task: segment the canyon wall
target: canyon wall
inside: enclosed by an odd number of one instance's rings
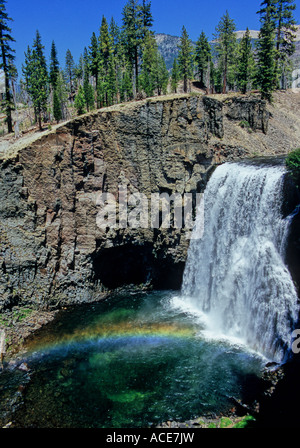
[[[279,136],[272,124],[275,115],[259,97],[176,95],[163,98],[156,98],[115,106],[81,116],[54,129],[27,145],[18,144],[0,158],[0,309],[8,309],[17,304],[29,304],[44,308],[96,300],[104,296],[111,289],[128,284],[145,284],[160,288],[179,288],[189,243],[187,228],[130,228],[101,228],[97,223],[100,206],[99,198],[102,193],[109,193],[118,200],[120,184],[131,195],[138,192],[150,199],[152,194],[195,194],[202,192],[213,167],[222,162],[260,154],[282,154],[291,150],[294,143],[283,130]]]

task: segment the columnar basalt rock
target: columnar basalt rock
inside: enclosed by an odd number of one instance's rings
[[[229,145],[228,124],[224,127],[226,119],[239,132],[246,132],[238,126],[239,121],[247,116],[254,130],[267,132],[268,116],[265,103],[257,99],[240,101],[232,99],[227,103],[222,99],[192,95],[151,99],[111,107],[76,118],[7,157],[3,156],[0,168],[1,197],[0,212],[0,309],[10,308],[15,304],[30,303],[40,307],[54,307],[66,304],[96,300],[109,289],[128,283],[146,283],[158,287],[179,288],[189,242],[185,229],[166,229],[144,228],[100,229],[96,220],[99,211],[98,198],[104,192],[112,194],[117,200],[120,186],[126,187],[128,194],[139,192],[150,198],[151,193],[198,193],[203,191],[212,167],[219,163],[251,154],[251,147],[243,146],[241,139]]]
[[[256,97],[249,98],[245,97],[235,97],[229,99],[224,102],[224,105],[226,117],[232,120],[243,122],[247,122],[250,128],[254,131],[259,130],[267,134],[270,114],[266,107],[266,102],[261,100]]]

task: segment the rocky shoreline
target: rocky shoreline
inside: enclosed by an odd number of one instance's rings
[[[13,309],[2,313],[0,317],[0,329],[5,333],[5,347],[4,360],[9,360],[17,354],[21,353],[25,343],[29,338],[34,336],[34,333],[53,320],[59,311],[58,309],[54,310],[43,310],[31,309],[27,307],[14,307]]]
[[[214,418],[202,417],[195,419],[183,422],[179,422],[169,421],[157,426],[156,428],[169,429],[205,429],[246,428],[250,428],[254,426],[255,422],[255,418],[250,415],[240,417],[233,414],[228,416],[219,416]]]

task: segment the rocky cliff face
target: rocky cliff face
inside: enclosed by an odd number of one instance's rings
[[[251,155],[258,150],[265,154],[269,136],[270,114],[265,103],[255,97],[241,98],[186,96],[182,95],[119,105],[80,117],[50,132],[26,147],[19,146],[2,157],[0,168],[0,270],[0,309],[10,308],[16,304],[30,303],[40,307],[49,307],[98,299],[110,289],[127,284],[151,284],[155,287],[179,288],[189,241],[186,228],[153,228],[149,225],[144,228],[122,228],[100,227],[98,219],[102,193],[108,193],[118,200],[121,186],[130,195],[141,193],[150,200],[151,194],[195,194],[203,191],[211,170],[215,165],[224,161]],[[247,121],[249,126],[246,130],[240,126],[240,120]],[[286,152],[287,139],[284,144],[277,152]],[[251,144],[251,134],[255,144],[255,149]]]

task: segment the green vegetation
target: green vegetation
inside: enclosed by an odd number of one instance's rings
[[[54,90],[53,95],[53,113],[54,117],[57,122],[57,123],[61,120],[62,116],[61,106],[59,98],[56,90]]]
[[[230,418],[226,417],[222,417],[220,423],[220,428],[225,428],[232,425],[232,420]]]
[[[23,73],[25,80],[25,84],[27,92],[32,102],[36,119],[38,121],[40,130],[42,130],[42,114],[45,114],[47,109],[48,95],[48,77],[46,61],[44,53],[44,47],[42,44],[41,37],[38,31],[36,31],[36,37],[31,50],[28,46],[28,50],[25,56],[25,64],[23,67]]]
[[[212,421],[207,424],[206,425],[204,421],[199,421],[200,426],[215,429],[219,428],[220,429],[224,429],[229,428],[236,429],[249,428],[253,427],[253,426],[255,422],[255,418],[249,415],[240,418],[226,417],[221,417],[220,420]]]
[[[204,32],[202,31],[199,38],[196,43],[195,54],[195,60],[197,75],[198,75],[201,87],[209,84],[208,75],[209,77],[209,69],[211,65],[212,60],[211,47],[208,41],[208,39]]]
[[[180,74],[177,59],[176,57],[174,60],[172,69],[171,74],[171,86],[172,92],[177,93],[177,90],[178,84],[180,80]]]
[[[254,80],[255,72],[255,66],[254,55],[252,50],[252,46],[250,33],[248,27],[246,32],[241,41],[238,47],[237,64],[237,82],[240,90],[244,94],[251,89]]]
[[[216,49],[217,53],[217,76],[218,74],[217,83],[219,86],[219,90],[224,94],[227,92],[228,84],[234,85],[235,60],[237,44],[236,39],[235,33],[236,27],[233,19],[230,18],[228,11],[226,13],[221,19],[216,29],[216,33],[215,37],[217,41]]]
[[[31,308],[25,307],[20,307],[19,309],[13,312],[13,316],[15,320],[20,321],[21,321],[25,319],[31,315],[33,311]]]
[[[85,95],[84,90],[82,86],[79,86],[78,92],[75,98],[74,104],[77,110],[78,115],[84,114],[85,112],[85,106],[86,102],[85,99]]]
[[[157,94],[166,93],[169,76],[164,60],[160,54],[153,34],[148,31],[145,36],[145,40],[143,52],[141,72],[140,79],[140,85],[148,97],[153,96],[155,92],[159,92]]]
[[[7,2],[4,0],[0,2],[0,53],[1,51],[0,60],[0,69],[2,69],[4,73],[5,79],[5,90],[4,103],[6,115],[6,121],[8,128],[8,133],[13,132],[12,119],[12,111],[14,107],[13,101],[12,90],[11,92],[12,83],[17,76],[16,67],[15,69],[14,60],[15,59],[14,52],[15,52],[11,47],[11,43],[15,41],[11,34],[11,28],[7,25],[12,20],[6,12],[5,3]]]
[[[178,62],[180,76],[183,81],[183,89],[185,93],[188,92],[188,81],[192,79],[193,73],[193,51],[192,44],[185,27],[183,27],[181,36],[180,41],[179,49]]]
[[[246,416],[238,422],[233,425],[233,428],[241,429],[242,428],[248,428],[252,427],[254,422],[255,422],[255,418],[249,415],[247,416]]]
[[[69,88],[70,98],[72,98],[73,90],[73,84],[75,77],[75,65],[73,57],[70,50],[68,49],[66,53],[65,64],[65,70],[66,76],[68,80]]]
[[[260,15],[261,27],[257,49],[257,81],[261,91],[262,97],[270,101],[272,100],[272,92],[278,88],[286,88],[288,83],[288,74],[291,67],[290,56],[295,52],[295,21],[293,17],[293,12],[296,7],[294,0],[264,0],[261,4]]]
[[[75,114],[120,103],[175,92],[191,92],[191,81],[198,81],[198,86],[209,94],[220,93],[225,94],[232,91],[244,94],[254,89],[260,91],[262,98],[271,102],[273,92],[277,89],[285,89],[291,86],[292,80],[291,56],[295,53],[295,0],[262,0],[258,12],[261,24],[259,37],[255,45],[248,27],[241,40],[236,38],[236,24],[227,11],[221,18],[215,29],[214,42],[210,43],[203,30],[193,46],[186,27],[183,25],[177,55],[169,74],[165,61],[159,51],[153,28],[153,20],[150,0],[128,0],[122,11],[121,23],[117,24],[112,16],[110,24],[103,15],[97,32],[93,32],[87,45],[76,63],[70,50],[66,51],[64,68],[60,68],[55,41],[52,41],[49,58],[49,67],[47,67],[45,50],[38,30],[32,46],[27,46],[22,67],[22,78],[19,83],[19,89],[14,89],[17,75],[14,63],[13,39],[8,23],[12,20],[6,13],[5,0],[0,3],[0,65],[5,75],[5,93],[2,99],[2,111],[5,111],[8,133],[13,131],[12,113],[16,103],[23,103],[27,110],[31,125],[38,122],[40,130],[43,123],[51,123],[69,119]],[[26,127],[24,123],[18,123],[19,130]]]
[[[59,65],[55,43],[53,40],[52,43],[50,58],[50,63],[49,78],[50,86],[54,89],[56,88],[59,71]]]
[[[271,101],[276,79],[275,68],[275,59],[276,55],[275,46],[275,21],[274,19],[276,11],[274,0],[267,0],[261,3],[262,9],[260,10],[261,18],[260,20],[262,24],[260,32],[259,39],[257,46],[258,67],[257,80],[261,90],[262,98]]]
[[[239,126],[243,128],[248,130],[249,132],[251,131],[251,127],[248,121],[246,120],[242,120],[239,124]]]
[[[13,327],[14,323],[17,322],[21,322],[27,318],[33,313],[33,309],[30,308],[25,306],[21,306],[19,307],[15,307],[12,311],[12,312],[7,315],[5,314],[0,315],[0,328],[2,327],[6,328]]]
[[[300,189],[300,147],[289,154],[286,159],[286,166],[298,189],[299,187]]]
[[[292,56],[295,51],[294,33],[296,32],[296,22],[293,16],[293,11],[296,9],[295,0],[276,0],[276,14],[275,18],[276,22],[276,56],[275,60],[276,80],[275,87],[282,88],[287,88],[289,74],[291,70],[291,65],[290,56]]]

